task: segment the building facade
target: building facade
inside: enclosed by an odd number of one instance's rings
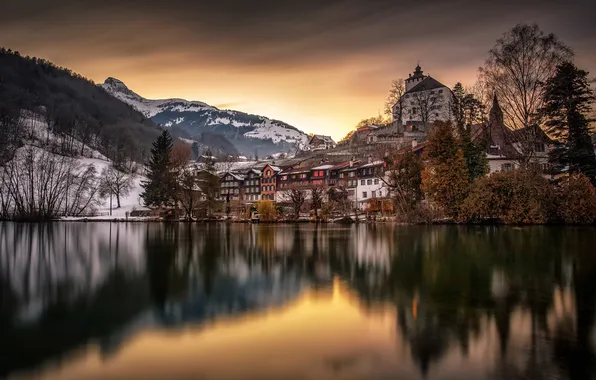
[[[404,130],[411,131],[421,130],[427,132],[433,122],[438,121],[447,121],[452,119],[449,105],[453,96],[451,90],[446,86],[430,76],[424,74],[419,64],[415,69],[414,73],[409,75],[405,82],[405,93],[393,106],[392,111],[394,123],[401,124]]]
[[[263,168],[261,180],[261,199],[266,200],[270,200],[274,201],[277,189],[277,174],[282,171],[279,167],[268,164]]]

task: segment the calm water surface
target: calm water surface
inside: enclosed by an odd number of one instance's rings
[[[543,228],[350,226],[184,225],[86,223],[28,224],[0,223],[0,377],[55,379],[551,379],[595,379],[596,228]]]

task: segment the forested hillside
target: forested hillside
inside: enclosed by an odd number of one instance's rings
[[[59,67],[43,59],[32,57],[23,57],[17,52],[0,48],[0,161],[6,161],[23,142],[25,132],[22,115],[25,110],[46,122],[49,132],[62,137],[59,147],[53,147],[57,154],[77,155],[76,150],[82,150],[86,146],[97,150],[115,162],[122,162],[130,160],[143,161],[151,143],[161,131],[156,125],[130,106],[115,98],[89,80],[65,68]],[[83,145],[74,143],[79,140]]]

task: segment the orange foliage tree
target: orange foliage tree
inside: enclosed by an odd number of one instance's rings
[[[468,173],[463,154],[459,148],[458,143],[453,133],[453,128],[451,122],[436,122],[433,131],[429,137],[424,156],[425,161],[425,167],[422,173],[422,189],[427,199],[438,207],[449,217],[458,219],[462,205],[468,194],[470,186]]]

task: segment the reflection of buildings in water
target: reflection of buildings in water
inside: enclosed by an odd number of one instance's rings
[[[392,244],[393,240],[387,233],[387,228],[379,228],[369,225],[360,225],[355,228],[354,235],[352,238],[356,260],[359,265],[363,265],[384,268],[388,268],[392,252]]]

